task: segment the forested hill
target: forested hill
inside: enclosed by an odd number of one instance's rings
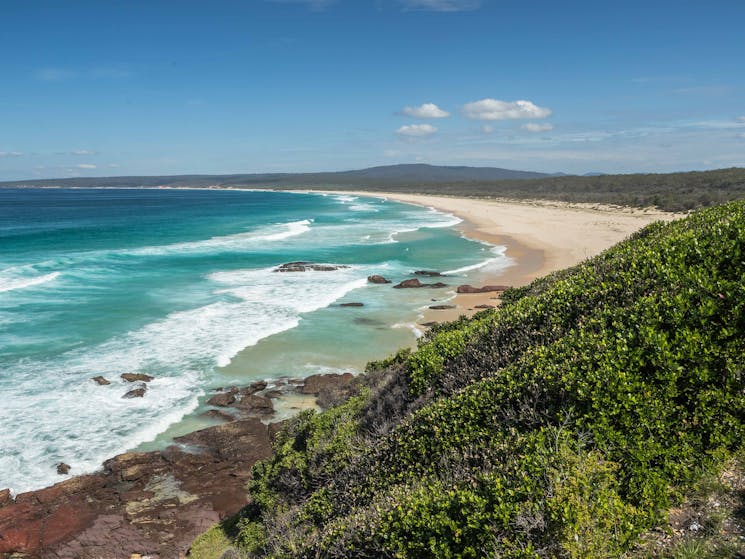
[[[400,192],[482,197],[500,197],[518,199],[543,199],[574,202],[604,203],[638,207],[656,206],[663,210],[678,211],[710,206],[733,200],[745,198],[745,168],[735,168],[696,172],[661,174],[634,174],[586,176],[552,175],[494,168],[445,167],[418,164],[377,167],[362,170],[327,173],[156,176],[152,177],[116,177],[37,180],[0,183],[0,187],[58,186],[63,187],[201,187],[348,190],[352,189],[376,192]]]
[[[252,503],[240,515],[207,533],[192,546],[192,558],[217,558],[232,545],[232,557],[312,558],[431,557],[453,558],[652,557],[635,552],[640,535],[668,521],[668,511],[705,479],[712,479],[743,450],[745,399],[745,201],[704,210],[676,222],[653,224],[593,259],[505,293],[503,307],[432,329],[417,349],[368,366],[367,373],[356,380],[356,396],[323,413],[301,412],[278,436],[273,457],[255,466],[249,490]],[[738,557],[738,539],[718,547],[701,547],[696,554],[676,557]],[[701,517],[695,517],[702,534],[720,534]]]

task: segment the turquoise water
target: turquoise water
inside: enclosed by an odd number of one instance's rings
[[[465,239],[453,228],[459,219],[427,209],[380,199],[347,196],[254,191],[183,190],[136,190],[0,189],[0,433],[0,486],[20,492],[60,481],[54,466],[61,461],[71,464],[73,475],[97,469],[106,457],[161,439],[196,420],[209,390],[224,383],[343,370],[359,371],[367,360],[383,357],[415,339],[417,314],[433,298],[448,299],[451,290],[398,290],[366,282],[367,275],[380,274],[399,282],[418,269],[452,270],[462,283],[474,267],[507,265],[499,249]],[[128,388],[118,376],[125,372],[143,372],[155,376],[144,399],[121,399]],[[279,264],[299,260],[348,265],[333,272],[274,273]],[[101,374],[113,384],[99,387],[89,378]],[[341,308],[339,302],[364,302],[363,308]]]

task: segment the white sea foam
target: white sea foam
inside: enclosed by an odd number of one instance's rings
[[[512,260],[505,255],[506,247],[500,246],[495,246],[490,251],[495,256],[474,264],[443,272],[446,275],[459,275],[467,272],[485,268],[502,269],[507,267],[512,264]]]
[[[143,247],[139,249],[124,251],[129,254],[150,256],[151,255],[165,255],[177,253],[197,253],[227,251],[241,251],[253,248],[267,242],[280,241],[301,235],[311,230],[312,219],[305,219],[272,226],[264,227],[255,230],[230,235],[213,237],[203,240],[178,243],[160,246]]]
[[[60,272],[52,272],[41,276],[29,277],[4,278],[0,276],[0,292],[5,292],[19,290],[44,284],[53,281],[60,276]]]

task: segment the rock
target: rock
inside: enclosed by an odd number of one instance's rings
[[[425,287],[434,288],[441,288],[448,287],[448,285],[442,282],[438,282],[430,284],[426,284],[422,285]]]
[[[391,283],[391,281],[380,275],[372,275],[367,278],[368,282],[376,284],[384,284]]]
[[[245,395],[249,395],[254,394],[267,388],[267,382],[263,381],[257,381],[252,383],[247,387],[242,388],[239,390],[240,394]]]
[[[475,310],[476,309],[491,309],[496,308],[495,305],[485,304],[474,305]]]
[[[457,287],[456,291],[460,294],[469,294],[478,293],[493,292],[498,291],[502,292],[510,288],[509,286],[497,285],[489,285],[481,287],[476,287],[466,284]]]
[[[421,326],[429,328],[438,324],[440,323],[436,321],[428,321],[430,322],[420,323],[420,327]]]
[[[284,392],[280,390],[275,389],[273,390],[266,391],[264,395],[266,398],[275,399],[279,398],[283,396]]]
[[[121,397],[123,398],[130,399],[134,398],[143,397],[148,389],[144,386],[138,388],[130,390]]]
[[[438,277],[443,275],[440,272],[436,271],[420,270],[414,271],[414,275],[421,276],[434,277]]]
[[[277,434],[285,427],[289,420],[288,419],[276,422],[269,423],[268,428],[269,436],[273,442],[276,438]]]
[[[0,508],[12,503],[13,499],[9,489],[8,488],[0,490]]]
[[[271,415],[274,411],[274,407],[270,398],[253,394],[245,395],[239,401],[235,403],[234,407],[241,409],[250,413],[256,413],[262,415]]]
[[[417,279],[409,279],[401,282],[393,287],[398,289],[405,288],[420,288],[425,286]]]
[[[445,310],[457,308],[457,306],[455,305],[444,304],[442,305],[437,305],[429,306],[429,309],[436,310]]]
[[[64,475],[68,474],[71,468],[69,465],[63,462],[60,462],[56,467],[57,474]]]
[[[139,381],[144,382],[151,382],[154,378],[152,376],[140,373],[124,373],[119,376],[127,382],[135,382]]]
[[[364,305],[363,303],[359,302],[351,302],[347,303],[343,303],[338,306],[342,307],[363,307]]]
[[[301,393],[306,394],[318,395],[321,391],[338,386],[343,386],[349,384],[354,377],[351,373],[345,373],[343,374],[319,374],[310,376],[305,379],[305,382],[301,389]]]
[[[109,385],[112,383],[109,381],[104,377],[99,375],[90,379],[99,385]]]
[[[292,262],[283,264],[274,270],[274,272],[294,272],[317,271],[333,271],[349,267],[345,265],[341,265],[319,264],[311,262],[297,261],[299,262]]]
[[[215,395],[208,399],[206,403],[213,406],[224,407],[231,406],[236,400],[235,393],[229,392],[223,392]]]
[[[235,417],[227,413],[220,410],[209,410],[200,415],[208,418],[217,420],[222,421],[232,421],[236,419]]]

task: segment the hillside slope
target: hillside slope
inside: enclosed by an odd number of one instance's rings
[[[668,509],[700,479],[717,471],[742,447],[745,413],[745,202],[708,209],[671,224],[653,224],[598,257],[506,294],[502,308],[433,329],[414,352],[402,352],[385,362],[373,363],[357,382],[358,395],[322,414],[302,413],[277,437],[274,457],[255,466],[249,489],[253,502],[239,516],[208,532],[193,545],[192,557],[220,557],[219,551],[232,544],[246,557],[510,557],[619,557],[634,545],[641,533],[663,522]]]

